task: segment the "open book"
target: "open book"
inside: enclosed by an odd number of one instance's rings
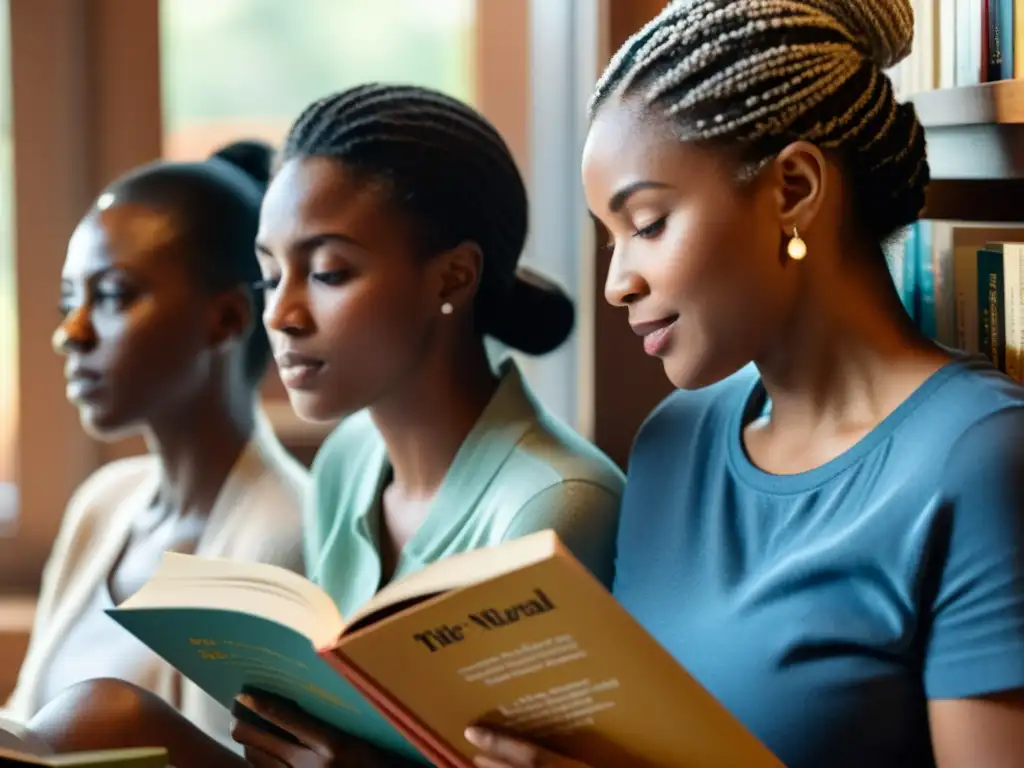
[[[48,756],[41,756],[0,748],[0,768],[13,768],[17,766],[37,766],[56,768],[169,768],[167,751],[163,748],[138,748],[88,752]]]
[[[147,585],[109,615],[226,707],[241,690],[261,689],[290,699],[313,716],[378,746],[442,768],[470,768],[476,751],[462,736],[466,726],[480,721],[521,735],[591,765],[621,768],[781,768],[781,763],[644,631],[549,530],[496,546],[450,557],[385,587],[358,612],[345,620],[325,593],[298,575],[272,566],[213,560],[168,553]]]

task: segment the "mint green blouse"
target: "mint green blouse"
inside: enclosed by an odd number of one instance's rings
[[[543,529],[554,529],[569,549],[609,588],[612,581],[619,505],[625,478],[610,458],[545,410],[532,394],[514,362],[508,360],[499,369],[501,379],[495,394],[457,453],[420,529],[402,549],[393,578],[398,579],[446,556],[494,544]],[[335,599],[343,615],[350,615],[376,593],[381,585],[382,568],[379,546],[381,495],[390,471],[384,442],[366,410],[345,419],[325,442],[313,465],[312,493],[306,511],[305,545],[308,575]]]

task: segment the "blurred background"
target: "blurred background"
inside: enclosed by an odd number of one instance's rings
[[[545,404],[623,464],[639,422],[669,389],[657,361],[646,358],[624,320],[601,299],[607,257],[598,257],[579,182],[579,155],[586,129],[585,108],[593,84],[612,50],[662,8],[664,0],[0,0],[0,702],[6,697],[20,663],[39,579],[62,513],[73,489],[101,463],[142,450],[138,441],[99,446],[82,434],[74,410],[66,404],[60,363],[48,341],[58,319],[59,275],[67,240],[75,224],[104,185],[129,168],[157,158],[199,159],[230,140],[256,137],[279,143],[298,112],[315,98],[369,79],[429,85],[472,103],[494,123],[509,143],[531,190],[532,223],[525,261],[559,280],[577,300],[578,324],[572,340],[555,355],[521,362]],[[288,448],[308,462],[328,429],[295,420],[273,373],[265,384],[265,407]]]

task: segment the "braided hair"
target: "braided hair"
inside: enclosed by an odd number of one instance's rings
[[[528,205],[525,187],[507,145],[493,126],[469,105],[424,87],[371,83],[323,98],[309,106],[294,123],[285,141],[281,162],[304,157],[325,157],[339,161],[352,172],[374,182],[382,182],[392,201],[413,218],[421,250],[431,256],[470,240],[480,247],[484,264],[474,306],[475,328],[511,347],[530,354],[543,354],[558,348],[573,330],[574,305],[561,289],[538,275],[516,268],[527,236]]]
[[[739,143],[745,150],[746,170],[755,171],[792,141],[805,140],[838,153],[850,178],[858,220],[879,243],[917,219],[923,207],[929,177],[924,132],[912,104],[898,104],[889,78],[884,72],[909,55],[915,22],[909,0],[675,0],[621,47],[598,82],[590,107],[592,117],[612,93],[634,96],[672,122],[682,140]]]

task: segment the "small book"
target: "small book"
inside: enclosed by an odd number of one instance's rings
[[[263,690],[291,700],[314,717],[390,751],[443,768],[470,768],[477,750],[464,739],[464,728],[474,722],[515,733],[587,764],[620,768],[726,768],[782,768],[782,764],[662,648],[570,553],[551,530],[448,558],[388,585],[347,620],[322,590],[294,573],[268,565],[214,560],[168,552],[144,588],[109,615],[227,708],[242,690]]]
[[[38,766],[56,768],[169,768],[167,749],[162,748],[138,748],[84,752],[47,756],[36,755],[0,748],[0,768],[13,768],[17,766]]]

